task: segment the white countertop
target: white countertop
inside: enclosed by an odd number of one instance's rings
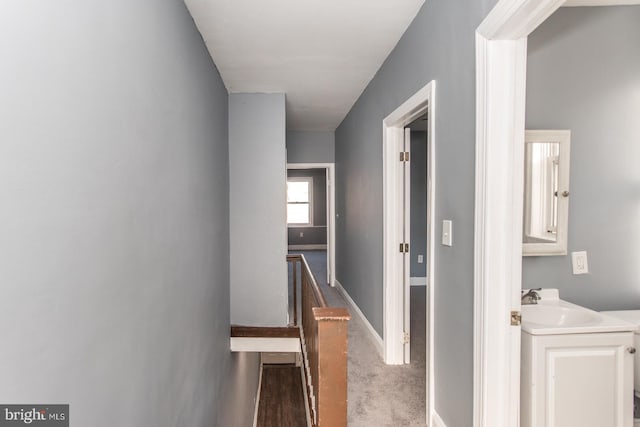
[[[541,297],[537,304],[522,305],[522,331],[534,335],[582,334],[587,333],[628,332],[634,332],[638,329],[638,325],[617,318],[582,307],[560,299],[557,289],[543,289],[537,292]]]

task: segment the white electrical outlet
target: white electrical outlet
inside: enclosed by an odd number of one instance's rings
[[[424,262],[424,258],[422,254],[421,254],[417,256],[417,263],[421,264],[422,263]]]
[[[586,274],[589,272],[588,267],[587,251],[580,251],[578,252],[573,252],[571,253],[573,272],[574,275],[582,274]]]
[[[304,232],[300,232],[300,237],[304,237]]]
[[[442,245],[448,246],[452,246],[452,221],[450,220],[443,220],[442,237]]]

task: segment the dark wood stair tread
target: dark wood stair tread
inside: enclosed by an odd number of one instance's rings
[[[306,427],[307,423],[303,390],[300,368],[290,364],[278,365],[270,365],[264,364],[263,368],[257,422],[257,427]]]

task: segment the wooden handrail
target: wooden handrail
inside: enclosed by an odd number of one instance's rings
[[[312,289],[320,307],[328,307],[325,297],[318,285],[316,280],[312,273],[304,255],[300,254],[288,254],[287,257],[287,261],[300,261],[302,265],[302,274],[307,276],[310,285]],[[296,279],[294,274],[294,284]],[[294,262],[294,270],[296,264]]]
[[[304,256],[300,254],[287,255],[287,262],[293,263],[293,315],[294,325],[300,328],[301,341],[309,407],[313,427],[347,427],[347,326],[350,315],[346,308],[329,307],[323,294],[314,277]],[[300,276],[300,307],[298,307],[298,287],[297,266],[299,262],[301,267]],[[300,323],[298,317],[298,310],[301,315]]]

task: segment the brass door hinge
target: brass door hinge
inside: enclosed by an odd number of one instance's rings
[[[400,152],[400,161],[403,162],[408,162],[410,158],[409,152]]]
[[[409,251],[409,244],[407,243],[400,243],[399,247],[399,251],[402,253],[408,253]]]
[[[518,311],[511,311],[511,317],[510,315],[511,321],[511,326],[520,326],[521,324],[521,313]]]
[[[407,332],[403,332],[402,339],[402,343],[405,344],[409,344],[410,342],[410,334]]]

